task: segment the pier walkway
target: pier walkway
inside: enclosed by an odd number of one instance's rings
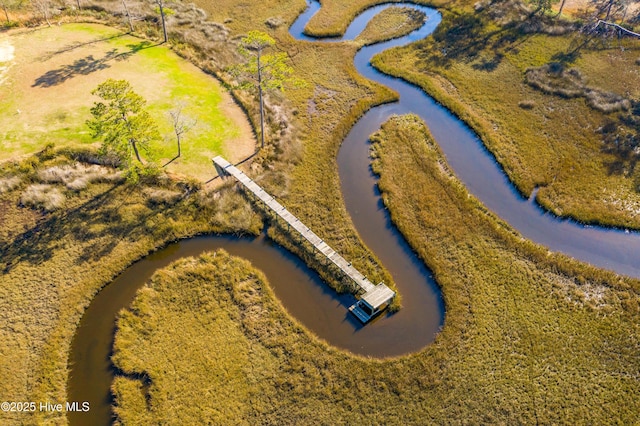
[[[221,177],[232,176],[290,226],[292,227],[318,251],[336,266],[359,287],[365,293],[362,298],[368,300],[375,295],[376,301],[380,301],[381,306],[387,304],[396,294],[383,283],[375,285],[341,256],[290,212],[244,173],[219,155],[213,159],[214,166]],[[379,306],[371,306],[375,311]]]

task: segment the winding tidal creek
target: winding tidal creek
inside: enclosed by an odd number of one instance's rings
[[[204,236],[176,242],[135,263],[97,294],[81,320],[72,344],[69,366],[68,399],[72,401],[89,401],[92,409],[87,413],[68,413],[70,423],[76,425],[112,424],[110,387],[116,372],[110,360],[115,330],[115,318],[118,311],[130,304],[137,290],[159,269],[178,259],[221,248],[232,254],[248,259],[256,267],[264,272],[283,306],[309,329],[330,344],[358,354],[376,357],[396,356],[416,351],[431,343],[444,322],[444,306],[440,292],[429,271],[417,257],[391,222],[378,193],[375,179],[370,169],[368,138],[393,114],[415,113],[423,119],[443,151],[451,168],[472,194],[526,238],[585,262],[629,276],[640,278],[640,234],[579,224],[573,221],[558,218],[540,208],[533,199],[524,199],[516,190],[493,157],[478,138],[466,125],[414,85],[378,72],[370,64],[370,59],[381,51],[422,39],[432,33],[440,21],[440,14],[433,9],[411,3],[384,4],[368,9],[354,19],[341,39],[314,39],[303,34],[304,27],[321,6],[317,1],[308,1],[309,6],[290,28],[290,33],[300,41],[332,43],[354,39],[374,16],[385,8],[399,6],[410,7],[424,12],[427,18],[423,26],[404,37],[362,48],[355,56],[355,66],[362,75],[394,90],[400,95],[400,101],[371,109],[355,124],[343,142],[337,158],[344,202],[360,236],[391,273],[403,298],[403,309],[396,314],[384,316],[364,327],[346,311],[354,296],[336,294],[296,257],[263,237],[249,239],[226,236]]]

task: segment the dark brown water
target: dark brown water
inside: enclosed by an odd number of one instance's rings
[[[295,256],[263,237],[253,239],[224,236],[202,236],[174,243],[146,257],[128,268],[112,282],[98,293],[85,313],[77,330],[72,345],[70,361],[71,373],[68,384],[68,397],[70,401],[90,401],[90,412],[74,412],[67,414],[72,425],[111,425],[111,399],[110,388],[115,372],[110,360],[114,336],[116,315],[123,308],[129,306],[137,291],[157,269],[162,268],[176,260],[188,256],[196,256],[203,252],[222,248],[232,254],[245,258],[264,273],[285,309],[321,338],[332,344],[357,354],[377,356],[388,356],[401,354],[417,350],[425,344],[425,339],[414,339],[416,317],[407,309],[407,314],[384,317],[363,328],[346,310],[355,299],[350,295],[338,295],[320,280],[318,276]],[[431,340],[433,336],[429,335],[426,341]]]

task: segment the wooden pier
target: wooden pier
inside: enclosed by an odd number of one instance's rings
[[[336,266],[360,288],[364,293],[361,300],[369,300],[370,296],[375,294],[376,306],[371,306],[373,314],[367,316],[372,317],[379,311],[381,307],[386,306],[396,294],[383,283],[375,285],[341,256],[283,206],[245,174],[221,156],[218,156],[212,159],[218,174],[223,178],[231,175],[260,200],[291,227],[292,227],[318,251]],[[349,308],[361,321],[366,322],[369,318],[365,319],[352,310],[357,308]]]

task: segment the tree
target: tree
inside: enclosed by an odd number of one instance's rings
[[[1,2],[0,0],[0,5],[2,8],[4,12],[6,20],[7,23],[11,22],[10,21],[8,13],[8,7],[7,2],[6,0],[2,0]]]
[[[122,3],[127,21],[130,31],[131,32],[135,31],[134,30],[132,19],[129,9],[125,1],[126,0],[122,0]]]
[[[239,88],[243,89],[252,88],[257,90],[259,102],[261,147],[264,147],[265,140],[264,121],[264,91],[275,90],[283,91],[285,84],[302,85],[302,81],[297,79],[293,75],[293,69],[287,64],[288,58],[287,53],[265,53],[265,51],[275,45],[275,40],[267,34],[260,31],[250,31],[247,36],[240,40],[239,53],[249,59],[246,63],[230,68],[230,72],[243,80]]]
[[[563,13],[562,12],[565,5],[566,0],[561,0],[561,1],[558,13],[557,12],[557,16],[559,16]]]
[[[165,0],[154,0],[155,4],[156,4],[161,17],[161,21],[163,32],[163,42],[165,43],[168,41],[168,37],[166,25],[166,15],[168,14],[169,10],[170,9],[165,9]]]
[[[140,166],[143,164],[140,154],[140,150],[148,152],[149,143],[160,138],[159,132],[156,124],[150,115],[144,108],[146,101],[139,95],[134,92],[130,84],[125,80],[118,80],[108,79],[91,92],[101,98],[101,102],[95,102],[91,109],[92,119],[87,121],[93,137],[103,139],[103,144],[101,149],[102,153],[115,153],[122,162],[122,165],[133,179],[137,179],[137,167],[133,160],[134,155]]]
[[[543,14],[550,10],[552,1],[550,0],[530,0],[536,8],[534,12],[534,15],[538,13]]]
[[[188,119],[183,116],[182,112],[185,104],[179,103],[174,110],[169,111],[169,113],[176,138],[178,150],[176,157],[169,161],[165,166],[181,156],[181,146],[182,136],[188,132],[196,125],[197,121],[194,119]]]
[[[31,0],[31,3],[34,8],[37,11],[42,14],[48,26],[51,27],[51,23],[49,17],[50,10],[51,8],[51,4],[50,0]]]
[[[627,5],[627,0],[591,0],[591,4],[595,7],[595,17],[607,21],[608,21],[618,15],[626,9]]]

